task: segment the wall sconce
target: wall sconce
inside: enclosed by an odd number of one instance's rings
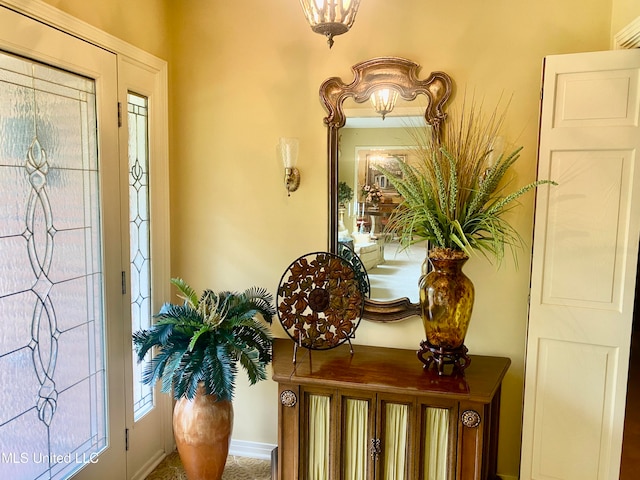
[[[379,89],[373,92],[370,97],[371,102],[376,112],[381,115],[384,121],[386,114],[390,113],[394,108],[399,94],[395,89],[385,88],[383,89]]]
[[[279,143],[279,151],[283,164],[285,172],[285,187],[290,197],[290,193],[298,189],[300,182],[300,176],[299,171],[296,167],[298,155],[299,141],[297,138],[281,137]]]
[[[360,0],[300,0],[303,9],[308,22],[314,32],[325,35],[330,49],[334,43],[333,38],[334,36],[346,33],[352,26],[359,6]]]

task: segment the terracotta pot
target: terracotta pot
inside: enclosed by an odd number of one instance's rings
[[[199,386],[197,394],[193,400],[189,400],[183,397],[175,405],[173,417],[173,430],[178,452],[188,480],[221,480],[228,454],[231,435],[233,427],[233,407],[231,401],[217,401],[217,396],[204,394],[204,386]]]

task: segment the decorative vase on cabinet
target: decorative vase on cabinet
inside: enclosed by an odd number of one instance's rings
[[[426,339],[420,344],[421,348],[417,355],[428,369],[434,363],[439,374],[443,375],[445,366],[451,364],[456,369],[463,370],[468,366],[470,361],[464,341],[471,318],[475,293],[473,284],[469,278],[463,273],[462,268],[468,259],[467,255],[456,250],[456,255],[451,255],[444,257],[430,253],[429,260],[433,267],[432,271],[422,278],[420,282],[420,295],[421,313]]]

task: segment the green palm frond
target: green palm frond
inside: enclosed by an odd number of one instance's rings
[[[198,299],[194,290],[181,279],[171,279],[185,301],[183,305],[164,304],[156,316],[156,323],[148,328],[133,333],[133,341],[138,361],[142,362],[153,349],[156,353],[143,370],[142,382],[146,384],[161,382],[163,392],[173,391],[174,398],[186,397],[193,398],[201,382],[207,394],[214,394],[220,400],[233,398],[238,362],[246,372],[251,384],[266,378],[266,367],[271,360],[273,338],[267,326],[255,318],[259,315],[269,324],[276,312],[273,303],[273,296],[263,288],[252,287],[240,293],[226,291],[218,293],[206,289]]]
[[[216,395],[221,399],[231,400],[233,397],[237,372],[236,360],[230,355],[228,346],[220,344],[214,347],[213,345],[208,349],[206,359],[206,365],[208,374],[204,382],[206,392]]]
[[[198,296],[194,289],[188,285],[185,281],[180,278],[174,278],[170,280],[173,285],[183,294],[179,297],[184,299],[192,308],[197,309],[199,301]]]
[[[258,355],[259,361],[268,364],[271,360],[273,338],[270,331],[266,327],[251,319],[246,319],[237,325],[234,329],[234,334],[237,341],[242,343],[242,350],[249,351],[255,351]]]
[[[203,379],[202,366],[205,357],[204,350],[199,349],[192,351],[188,351],[183,354],[172,375],[173,379],[174,396],[179,397],[186,396],[193,399],[197,390],[198,383]]]
[[[211,331],[211,326],[207,324],[202,326],[201,326],[199,330],[195,332],[191,338],[190,339],[189,344],[187,348],[188,351],[194,351],[196,343],[201,336]]]
[[[259,361],[259,354],[255,351],[246,352],[242,351],[239,360],[240,363],[247,373],[249,379],[250,385],[252,385],[267,378],[267,373],[263,362]]]
[[[233,317],[252,318],[259,313],[267,323],[271,323],[272,319],[276,312],[273,306],[273,297],[265,288],[252,287],[239,294],[237,293],[224,292],[219,295],[229,297],[229,309],[228,316]]]

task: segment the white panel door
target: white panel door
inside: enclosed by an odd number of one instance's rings
[[[521,479],[614,480],[619,475],[640,227],[640,97],[640,49],[553,56],[545,58],[539,157],[538,178],[556,180],[559,186],[541,188],[537,191],[525,384]]]
[[[1,418],[0,423],[0,478],[28,480],[39,478],[63,479],[75,474],[77,479],[126,479],[124,447],[124,381],[119,198],[114,204],[109,192],[118,191],[117,68],[115,55],[0,6],[0,49],[3,53],[0,110],[0,185],[0,380]]]

